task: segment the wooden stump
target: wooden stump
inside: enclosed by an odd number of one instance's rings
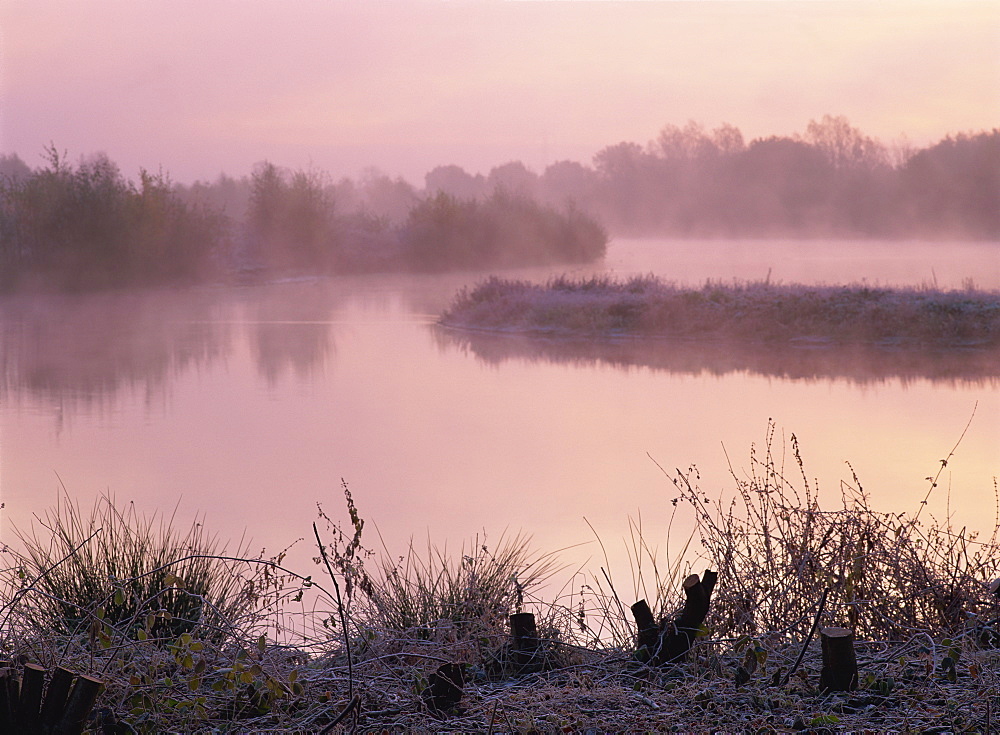
[[[717,573],[707,569],[700,580],[697,575],[691,575],[685,579],[683,585],[686,598],[684,607],[675,621],[667,625],[661,636],[660,656],[665,663],[676,663],[682,661],[689,651],[708,613],[711,593],[717,580]]]
[[[18,697],[17,682],[12,662],[0,662],[0,732],[16,732],[16,713]]]
[[[533,613],[517,613],[509,616],[512,638],[512,662],[516,673],[526,673],[540,671],[543,667],[543,654],[538,636],[535,619]]]
[[[822,653],[822,667],[820,679],[820,690],[824,692],[835,691],[853,691],[858,685],[858,670],[854,642],[854,633],[849,629],[837,627],[827,627],[820,630]]]
[[[20,731],[26,733],[38,732],[40,726],[40,714],[45,678],[45,671],[43,667],[30,663],[26,663],[23,668],[20,696],[18,702],[18,726]]]
[[[464,670],[462,665],[457,663],[447,663],[442,665],[428,676],[428,684],[421,694],[429,710],[436,712],[444,712],[455,707],[462,698],[464,687]]]
[[[85,729],[85,724],[103,685],[101,681],[87,676],[77,676],[71,671],[57,666],[45,688],[45,671],[42,667],[28,663],[24,664],[20,680],[14,667],[10,662],[0,662],[0,733],[17,733],[21,735],[33,735],[45,733],[56,733],[60,735],[77,735]]]
[[[637,651],[646,648],[645,659],[650,660],[655,657],[659,648],[660,630],[646,600],[641,599],[630,607],[638,628],[637,643]]]
[[[680,662],[685,658],[708,614],[711,596],[719,575],[711,570],[706,570],[701,578],[696,575],[690,575],[684,581],[685,603],[681,612],[674,621],[663,621],[657,626],[645,599],[635,603],[631,608],[638,627],[637,650],[646,647],[651,665]]]

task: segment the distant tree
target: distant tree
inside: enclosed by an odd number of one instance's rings
[[[991,239],[1000,238],[1000,128],[987,132],[948,137],[937,144],[914,154],[899,171],[899,192],[903,208],[903,216],[922,233],[938,236],[968,236]]]
[[[587,210],[594,200],[598,183],[597,175],[594,170],[574,161],[565,160],[553,163],[546,168],[539,180],[539,192],[543,200],[558,206],[570,203]]]
[[[821,151],[803,142],[783,136],[756,140],[733,160],[731,171],[729,224],[736,231],[751,234],[819,234],[828,231],[830,218],[829,208],[832,182],[832,165]]]
[[[711,132],[711,139],[719,153],[727,156],[736,154],[742,152],[746,146],[742,132],[735,126],[728,123],[724,123]]]
[[[718,154],[719,150],[714,140],[705,131],[702,125],[694,121],[690,121],[682,128],[671,124],[667,125],[662,129],[654,143],[650,146],[653,153],[662,158],[670,160],[684,161],[707,158]]]
[[[0,154],[0,180],[17,181],[24,180],[32,175],[32,169],[15,153],[9,154]]]
[[[537,190],[538,182],[538,176],[519,161],[512,161],[492,168],[487,177],[487,188],[488,192],[504,191],[510,194],[526,196],[534,196]]]
[[[650,232],[663,231],[670,218],[670,202],[679,190],[680,182],[678,169],[671,165],[664,165],[662,160],[633,142],[623,142],[601,149],[594,157],[594,166],[598,179],[598,194],[597,214],[618,231],[635,232]]]
[[[0,256],[5,266],[3,275],[8,287],[24,276],[41,276],[51,285],[77,289],[170,282],[201,275],[210,268],[221,242],[220,217],[206,208],[189,207],[174,191],[165,175],[141,171],[139,186],[125,179],[116,165],[102,152],[83,159],[76,167],[68,163],[65,156],[51,145],[46,151],[46,165],[25,178],[0,181]]]
[[[438,270],[474,267],[506,267],[558,262],[579,262],[599,257],[604,253],[607,235],[596,221],[573,208],[563,214],[527,198],[499,189],[483,201],[457,199],[441,192],[424,200],[414,208],[399,235],[407,262],[415,270]]]
[[[232,222],[241,222],[246,218],[251,192],[251,179],[245,175],[238,179],[221,172],[216,179],[210,182],[196,181],[191,185],[174,184],[175,191],[185,202],[192,206],[204,206],[214,209],[223,214]]]
[[[836,169],[858,168],[871,170],[888,165],[889,158],[887,149],[878,141],[865,135],[858,129],[850,125],[846,117],[826,114],[820,121],[812,120],[807,125],[804,140],[821,151]]]
[[[473,176],[457,165],[447,165],[434,168],[425,176],[425,191],[427,195],[432,196],[441,192],[460,199],[477,199],[486,194],[487,186],[485,178],[479,174]]]
[[[302,171],[288,172],[266,161],[254,167],[247,223],[251,256],[263,265],[278,268],[330,268],[335,261],[337,248],[333,200],[319,173]]]
[[[413,186],[401,178],[393,179],[375,169],[368,169],[359,182],[357,188],[363,210],[377,218],[384,218],[391,223],[398,224],[404,221],[408,213],[420,198]]]

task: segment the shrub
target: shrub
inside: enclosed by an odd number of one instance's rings
[[[770,424],[763,452],[751,449],[751,471],[745,479],[733,474],[737,489],[734,497],[713,499],[697,486],[697,470],[678,471],[671,479],[679,495],[672,502],[684,501],[694,512],[696,526],[709,566],[719,572],[720,584],[713,599],[710,626],[718,637],[761,634],[801,640],[808,631],[824,589],[828,589],[825,624],[849,627],[861,638],[872,640],[904,640],[917,633],[950,634],[962,631],[967,621],[992,609],[986,583],[1000,573],[1000,521],[995,519],[993,534],[983,541],[966,528],[955,529],[946,521],[920,519],[927,497],[912,514],[875,512],[857,477],[841,486],[840,508],[822,509],[818,491],[807,479],[795,434],[790,439],[794,465],[787,469],[774,441],[775,426]],[[938,478],[929,478],[930,495]],[[950,459],[941,460],[939,474]]]

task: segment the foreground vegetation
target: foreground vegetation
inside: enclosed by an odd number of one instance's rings
[[[825,286],[777,285],[766,282],[724,284],[710,281],[700,288],[683,288],[650,275],[621,281],[601,276],[578,281],[561,276],[542,285],[493,277],[471,289],[463,289],[440,319],[442,326],[569,336],[603,337],[626,336],[746,340],[758,342],[859,343],[902,346],[995,347],[1000,346],[1000,293],[973,290],[945,291],[929,288],[883,288],[864,286]]]
[[[43,517],[39,534],[21,534],[26,552],[5,549],[0,602],[0,654],[14,662],[67,667],[105,682],[90,729],[108,732],[225,732],[371,730],[497,731],[791,731],[802,730],[989,731],[1000,701],[1000,602],[988,586],[1000,569],[999,525],[984,539],[932,516],[921,502],[912,513],[877,513],[857,478],[842,484],[834,507],[821,506],[818,489],[808,481],[797,442],[777,440],[772,425],[763,446],[752,449],[749,472],[733,475],[735,490],[715,498],[699,487],[697,470],[666,472],[675,491],[666,511],[692,515],[695,531],[684,550],[663,556],[635,526],[630,544],[631,580],[605,562],[598,573],[574,577],[560,589],[557,558],[533,552],[526,538],[475,539],[457,554],[412,546],[400,557],[366,548],[365,524],[345,484],[346,521],[333,521],[322,508],[314,531],[317,567],[305,575],[284,567],[284,554],[271,559],[226,553],[197,531],[182,537],[104,497],[87,519],[70,502]],[[680,602],[679,583],[694,563],[720,572],[708,620],[688,660],[653,668],[635,653],[635,630],[625,610],[643,596],[658,617],[670,615]],[[851,693],[821,693],[818,688],[819,652],[810,632],[817,624],[848,626],[858,636],[859,688]],[[511,655],[507,617],[522,610],[535,613],[544,642],[538,666],[519,667]],[[439,665],[460,663],[466,685],[455,706],[429,707],[428,682]],[[929,480],[926,500],[933,495],[953,449]]]

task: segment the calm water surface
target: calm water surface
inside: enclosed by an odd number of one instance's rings
[[[976,413],[929,506],[936,515],[988,531],[994,525],[994,478],[1000,471],[1000,367],[977,353],[926,353],[624,342],[601,345],[462,335],[432,326],[458,287],[475,284],[485,273],[417,277],[385,276],[308,279],[259,286],[211,287],[164,292],[0,301],[0,492],[3,541],[55,503],[62,486],[87,507],[101,491],[169,515],[177,505],[183,523],[199,512],[222,539],[248,536],[271,553],[310,535],[318,502],[335,518],[344,518],[340,479],[349,483],[361,514],[378,527],[391,552],[429,537],[456,550],[470,537],[525,531],[542,551],[577,545],[562,555],[567,562],[605,564],[587,521],[600,533],[619,577],[630,578],[624,549],[629,517],[641,518],[647,539],[664,549],[673,487],[660,470],[696,466],[710,496],[733,491],[727,456],[739,476],[749,471],[749,446],[764,443],[769,418],[778,426],[777,439],[797,434],[810,478],[833,507],[852,466],[879,509],[912,512],[927,491],[928,481]],[[1000,244],[616,241],[604,261],[575,272],[654,273],[685,283],[770,277],[774,281],[960,287],[970,279],[981,287],[1000,290]],[[509,273],[541,280],[564,268]],[[691,520],[679,514],[672,533],[682,537]],[[309,567],[310,548],[302,541],[298,561]]]

